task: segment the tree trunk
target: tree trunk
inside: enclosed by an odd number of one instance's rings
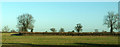
[[[113,28],[112,29],[111,27],[110,32],[113,33]]]
[[[27,32],[27,28],[25,26],[24,28],[24,32]]]
[[[33,29],[31,29],[31,32],[33,32]]]
[[[79,30],[76,31],[79,33]]]
[[[110,33],[113,33],[113,28],[111,23],[111,26]]]

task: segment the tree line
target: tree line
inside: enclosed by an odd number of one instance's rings
[[[23,14],[17,17],[17,27],[19,30],[17,31],[22,32],[28,32],[29,29],[31,33],[32,31],[33,33],[34,27],[34,23],[35,21],[32,15],[30,14]],[[108,13],[105,18],[104,20],[104,24],[107,25],[108,28],[110,28],[110,32],[113,33],[115,28],[117,31],[118,27],[118,20],[119,16],[118,13],[116,14],[113,12],[108,12]],[[77,25],[76,23],[75,29],[78,33],[81,31],[81,33],[83,29],[81,28],[83,27],[79,22]],[[10,29],[9,30],[8,26],[4,26],[6,27],[3,27],[2,32],[8,32]],[[56,29],[54,28],[49,29],[53,32],[56,32]],[[65,32],[64,28],[62,28],[58,31],[61,32]],[[15,30],[11,30],[11,32],[15,32]],[[98,32],[98,29],[95,29],[96,32]],[[74,31],[75,30],[72,31],[73,33]],[[47,31],[46,30],[46,32],[47,32]]]

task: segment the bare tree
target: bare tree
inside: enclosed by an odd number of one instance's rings
[[[56,32],[56,29],[54,28],[49,29],[53,32]]]
[[[104,33],[108,31],[102,30],[103,34]]]
[[[64,32],[64,28],[62,28],[58,31],[60,32]]]
[[[30,31],[33,32],[34,25],[32,24],[31,23],[28,27],[28,29],[32,30]]]
[[[117,29],[118,22],[117,24],[118,20],[118,14],[114,14],[114,12],[108,12],[108,14],[105,18],[105,23],[104,24],[108,26],[109,29],[110,27],[110,32],[113,33],[113,30],[116,29]]]
[[[16,32],[13,28],[11,31],[12,32]]]
[[[31,32],[33,32],[34,24],[33,26],[34,20],[31,14],[22,14],[24,15],[20,15],[18,18],[18,22],[17,26],[19,29],[19,31],[25,32],[29,32],[26,30],[31,29]]]
[[[10,30],[8,26],[4,26],[2,30],[2,32],[8,32]]]
[[[95,29],[95,32],[98,32],[98,29]]]
[[[75,26],[75,30],[79,33],[81,30],[82,32],[82,25],[81,24],[77,24],[77,26]]]

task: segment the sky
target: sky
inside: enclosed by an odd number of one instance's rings
[[[28,0],[30,1],[26,0],[1,0],[0,2],[116,2],[120,1],[120,0]]]
[[[34,18],[35,20],[34,27],[35,25],[34,30],[36,32],[43,32],[47,31],[51,32],[50,29],[51,28],[56,28],[56,29],[58,32],[60,28],[64,28],[66,32],[74,30],[74,29],[76,25],[76,24],[81,23],[81,24],[83,27],[83,32],[94,32],[94,29],[98,29],[100,31],[104,30],[109,31],[109,27],[108,29],[107,26],[103,24],[104,22],[104,18],[107,14],[107,12],[112,11],[116,13],[118,12],[118,3],[116,2],[3,2],[0,4],[1,6],[2,23],[1,28],[2,30],[2,27],[8,25],[10,29],[14,29],[17,30],[17,26],[16,28],[17,22],[17,17],[23,14],[28,13],[32,15]]]

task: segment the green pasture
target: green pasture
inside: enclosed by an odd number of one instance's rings
[[[116,36],[41,36],[43,35],[39,36],[12,36],[10,35],[14,33],[2,33],[2,41],[3,45],[9,45],[20,44],[24,44],[39,45],[68,45],[72,46],[73,45],[74,46],[79,45],[77,46],[82,45],[80,46],[85,45],[94,45],[92,46],[96,45],[94,46],[99,45],[118,45],[118,37]]]

